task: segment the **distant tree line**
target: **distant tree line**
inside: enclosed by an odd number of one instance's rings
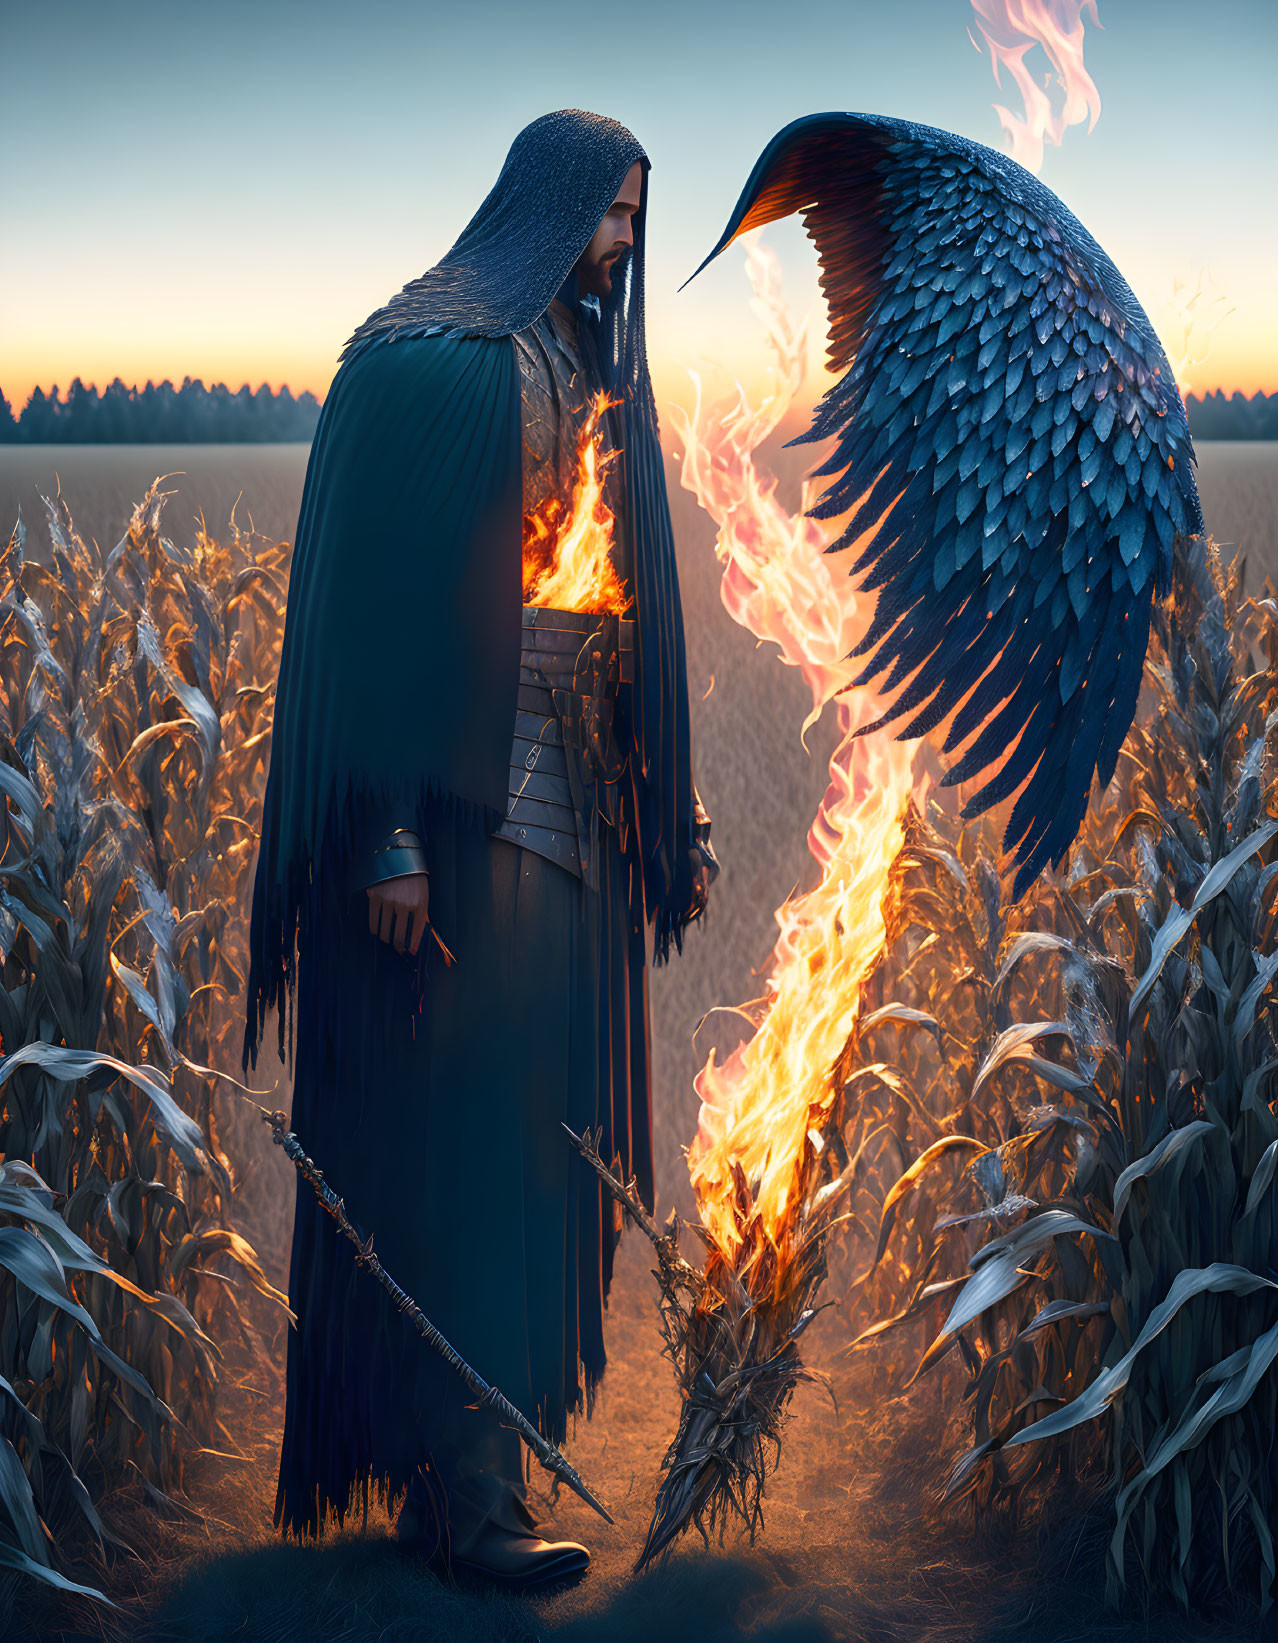
[[[125,385],[118,377],[102,392],[76,378],[63,398],[55,385],[48,394],[36,387],[18,418],[0,391],[0,443],[193,443],[310,441],[322,406],[310,390],[296,397],[286,385],[276,393],[263,383],[255,392],[246,384],[233,394],[223,382],[207,388],[200,379],[185,378],[178,389],[167,379],[157,385],[149,381],[143,389]],[[1186,402],[1192,437],[1201,440],[1278,440],[1278,394],[1257,393],[1249,398],[1219,390],[1204,396],[1191,394]]]
[[[178,389],[167,379],[159,384],[148,381],[144,389],[125,385],[118,377],[101,392],[75,378],[63,399],[57,385],[47,394],[37,386],[18,417],[0,391],[0,443],[192,443],[308,441],[313,437],[321,404],[309,390],[296,397],[286,385],[276,393],[263,383],[255,392],[246,384],[234,393],[222,382],[207,388],[200,379],[185,378]]]
[[[1186,401],[1191,437],[1200,440],[1265,440],[1278,439],[1278,395],[1259,392],[1248,398],[1237,392],[1227,397],[1221,389],[1204,396],[1191,394]]]

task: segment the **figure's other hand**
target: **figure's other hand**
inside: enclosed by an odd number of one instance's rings
[[[690,921],[701,917],[706,910],[712,878],[710,868],[698,852],[693,852],[693,895],[689,917]]]
[[[694,789],[694,816],[692,861],[693,875],[693,897],[690,917],[694,919],[701,916],[707,907],[710,888],[721,870],[710,839],[710,819]]]
[[[407,951],[415,956],[418,952],[424,933],[429,926],[429,875],[423,872],[403,875],[367,887],[370,933],[391,944],[401,953]]]

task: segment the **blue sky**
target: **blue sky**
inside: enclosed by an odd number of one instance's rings
[[[6,142],[0,188],[0,388],[21,402],[32,383],[190,374],[325,389],[342,340],[366,313],[445,250],[493,180],[512,135],[528,120],[556,106],[586,106],[619,118],[638,134],[652,158],[649,339],[660,390],[688,366],[719,358],[747,377],[760,361],[740,258],[730,253],[677,298],[676,290],[715,239],[760,147],[792,117],[830,107],[904,115],[1002,146],[991,66],[971,46],[969,0],[683,2],[648,0],[634,8],[471,0],[463,7],[390,0],[261,0],[4,3],[0,15]],[[1099,0],[1100,30],[1088,29],[1086,59],[1104,105],[1094,133],[1076,127],[1045,158],[1042,175],[1103,243],[1164,332],[1173,282],[1208,274],[1234,312],[1221,322],[1195,386],[1278,387],[1278,214],[1275,207],[1278,5],[1257,0]],[[783,252],[790,294],[801,308],[815,300],[814,262],[794,224],[768,231]]]

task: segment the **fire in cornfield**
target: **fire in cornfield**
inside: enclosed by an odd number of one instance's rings
[[[714,427],[700,405],[683,421],[683,481],[717,522],[726,607],[810,682],[814,717],[833,699],[843,733],[810,841],[820,880],[777,912],[780,934],[751,1035],[720,1068],[712,1058],[697,1080],[702,1112],[689,1160],[708,1260],[675,1357],[683,1400],[641,1563],[659,1555],[683,1529],[737,1514],[753,1531],[787,1403],[803,1371],[798,1351],[825,1274],[824,1240],[856,1167],[841,1139],[848,1086],[842,1062],[855,1041],[863,991],[885,947],[907,808],[917,793],[908,743],[931,732],[955,758],[941,785],[981,784],[963,808],[968,817],[1013,799],[1004,837],[1016,901],[1050,863],[1060,864],[1079,831],[1094,777],[1107,786],[1136,707],[1156,589],[1167,591],[1176,537],[1202,530],[1184,409],[1159,341],[1115,267],[1061,202],[1016,162],[952,134],[872,115],[829,113],[794,121],[762,153],[708,262],[739,236],[798,211],[817,247],[829,313],[829,368],[843,372],[796,443],[830,441],[814,476],[836,476],[796,520],[755,472],[754,454],[801,382],[802,343],[780,315],[773,269],[751,251],[754,290],[787,387],[756,413],[743,397]]]

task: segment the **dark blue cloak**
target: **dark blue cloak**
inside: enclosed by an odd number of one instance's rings
[[[373,817],[442,800],[487,829],[504,814],[509,741],[517,693],[521,562],[519,386],[510,336],[543,313],[582,253],[631,165],[640,161],[644,177],[632,252],[617,267],[595,331],[604,386],[624,401],[616,415],[633,558],[639,656],[628,721],[632,725],[643,920],[652,927],[656,958],[680,943],[693,906],[694,810],[682,611],[644,329],[644,256],[648,162],[633,134],[609,119],[569,109],[538,119],[518,135],[492,190],[447,256],[365,321],[349,342],[316,431],[299,515],[253,904],[245,1064],[254,1059],[269,1009],[279,1008],[281,1053],[286,1039],[283,1007],[295,985],[295,944],[317,917],[316,886],[344,869]]]
[[[558,1434],[604,1369],[602,1327],[616,1229],[580,1159],[571,1159],[558,1119],[599,1127],[604,1150],[652,1194],[644,932],[651,930],[657,956],[679,943],[693,903],[693,808],[683,630],[660,446],[642,331],[646,161],[633,137],[613,122],[573,111],[547,116],[518,137],[493,191],[448,255],[354,334],[333,384],[312,447],[299,518],[253,904],[245,1063],[255,1060],[266,1014],[279,1009],[280,1049],[295,1048],[293,1124],[397,1279],[489,1359],[476,1365]],[[624,401],[617,415],[640,652],[619,722],[630,728],[634,795],[630,829],[609,856],[601,895],[548,864],[519,878],[549,932],[546,967],[570,978],[566,992],[542,995],[498,972],[509,957],[507,910],[486,893],[505,872],[488,837],[504,815],[520,651],[522,598],[520,386],[511,337],[548,307],[610,204],[631,164],[645,164],[632,254],[615,272],[593,339],[602,379]],[[408,1337],[303,1189],[299,1190],[290,1290],[300,1328],[289,1338],[288,1405],[277,1512],[287,1529],[306,1533],[371,1484],[394,1494],[407,1483],[423,1433],[454,1392],[420,1342]],[[389,823],[421,827],[432,855],[432,918],[454,943],[470,944],[457,973],[442,971],[429,938],[415,967],[369,935],[352,867]],[[543,1066],[528,1065],[527,1087],[514,1033],[546,1013]],[[505,1289],[501,1244],[530,1250],[527,1292]],[[493,1309],[518,1307],[527,1362],[502,1359],[510,1335]],[[473,981],[491,968],[491,1016]],[[487,1173],[505,1169],[514,1185],[495,1190]],[[460,1121],[482,1103],[488,1129]],[[472,1076],[465,1046],[473,1038],[480,1072]]]

